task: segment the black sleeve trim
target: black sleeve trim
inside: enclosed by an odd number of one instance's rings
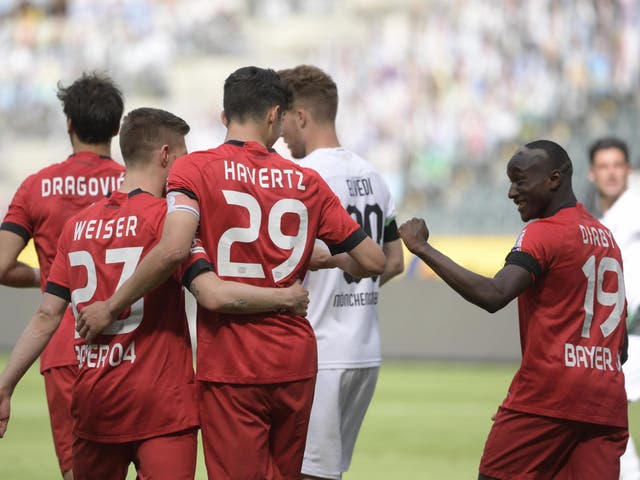
[[[354,248],[365,239],[367,235],[361,226],[360,228],[350,235],[347,239],[342,242],[338,244],[333,245],[329,245],[329,249],[332,255],[334,255],[350,251]]]
[[[48,281],[45,288],[45,292],[56,296],[68,302],[71,302],[71,297],[70,290],[67,288],[53,282]]]
[[[27,242],[30,240],[31,236],[27,230],[22,226],[15,223],[9,222],[3,222],[0,226],[0,230],[4,230],[12,232],[20,236]]]
[[[394,241],[400,238],[399,235],[396,221],[394,220],[388,224],[384,229],[383,239],[383,243]]]
[[[198,198],[196,194],[189,190],[184,188],[175,188],[177,189],[172,189],[167,193],[176,192],[181,193],[194,200],[198,201]]]
[[[206,259],[201,258],[192,264],[183,275],[182,280],[183,285],[188,289],[195,278],[201,274],[210,271],[214,271],[210,263]]]
[[[537,278],[541,275],[541,268],[539,264],[535,258],[529,254],[525,252],[519,251],[511,251],[505,259],[505,265],[510,264],[519,266],[523,268],[533,274]]]

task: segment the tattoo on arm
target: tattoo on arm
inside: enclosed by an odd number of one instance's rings
[[[246,311],[249,305],[248,301],[244,299],[238,299],[233,301],[226,304],[222,307],[223,311],[231,313],[235,312],[236,313],[241,313]]]

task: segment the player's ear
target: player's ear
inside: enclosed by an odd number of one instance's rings
[[[221,121],[225,127],[228,127],[229,125],[228,119],[224,110],[222,112],[221,110],[220,117]]]
[[[169,163],[169,159],[170,149],[169,145],[166,144],[161,147],[161,164],[162,168],[166,168],[167,167]]]
[[[300,128],[305,128],[307,124],[308,120],[309,113],[305,110],[300,108],[295,110],[296,118],[296,119]]]
[[[70,118],[67,118],[67,133],[71,134],[73,131],[73,127],[72,122]]]
[[[269,124],[273,124],[278,122],[281,120],[282,116],[282,110],[280,106],[276,104],[268,110],[267,115],[267,120]]]
[[[550,184],[551,190],[557,190],[560,185],[562,182],[562,176],[563,176],[562,172],[558,169],[553,169],[550,173],[548,179]]]

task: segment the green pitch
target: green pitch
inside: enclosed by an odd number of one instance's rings
[[[491,424],[490,418],[503,398],[516,365],[512,364],[426,363],[397,363],[387,362],[381,372],[377,391],[357,443],[351,470],[344,476],[345,480],[370,480],[394,478],[430,479],[445,478],[451,480],[476,478],[478,464],[485,438]],[[18,387],[12,400],[12,415],[7,434],[0,442],[0,478],[4,480],[33,480],[58,478],[47,415],[42,380],[34,367]],[[636,404],[631,406],[632,433],[640,439],[640,405]],[[204,463],[200,454],[197,479],[206,479]],[[4,367],[7,356],[1,355],[0,366]],[[131,472],[129,479],[136,476]]]

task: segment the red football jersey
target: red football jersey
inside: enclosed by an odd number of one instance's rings
[[[626,305],[621,254],[611,232],[587,212],[582,205],[564,208],[551,217],[534,221],[523,229],[506,262],[526,267],[535,278],[534,284],[521,294],[518,300],[522,363],[512,382],[503,406],[515,410],[558,418],[623,427],[627,426],[627,403],[621,366],[621,357],[626,331]]]
[[[170,173],[168,183],[169,191],[178,191],[198,200],[200,212],[200,237],[217,273],[221,278],[266,287],[287,286],[304,277],[316,238],[322,239],[337,253],[350,250],[365,238],[366,234],[344,209],[336,196],[315,171],[303,168],[256,143],[231,141],[215,149],[192,153],[177,160]],[[218,314],[198,308],[197,379],[207,381],[253,384],[286,382],[313,376],[317,370],[316,343],[312,327],[305,318],[287,313],[275,313],[244,316]]]
[[[128,442],[182,430],[198,425],[191,344],[180,277],[187,283],[199,273],[211,268],[202,248],[197,246],[185,266],[163,284],[150,292],[124,312],[119,320],[109,327],[90,344],[75,342],[80,372],[73,388],[71,411],[74,418],[74,431],[79,437],[100,442]],[[59,242],[57,255],[45,291],[71,301],[74,311],[89,303],[107,299],[133,272],[139,262],[159,240],[166,215],[166,201],[140,190],[127,194],[116,192],[72,218],[66,225]]]
[[[118,189],[124,177],[124,167],[111,159],[89,152],[81,152],[70,156],[66,161],[45,168],[25,179],[15,194],[0,229],[9,230],[23,237],[27,241],[33,237],[36,252],[39,260],[41,289],[44,289],[52,263],[55,257],[58,239],[66,222],[69,218],[109,193]],[[73,338],[74,329],[73,314],[68,311],[56,333],[41,356],[40,369],[44,371],[53,367],[71,365],[76,363],[75,353],[68,339]]]

